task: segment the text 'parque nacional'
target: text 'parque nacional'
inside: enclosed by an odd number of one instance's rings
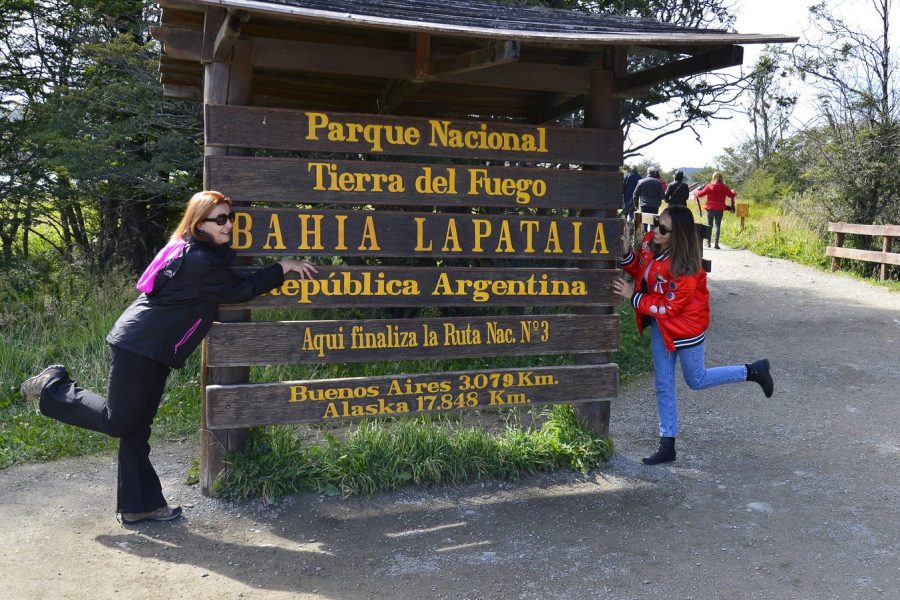
[[[371,152],[389,151],[395,147],[426,145],[433,148],[488,150],[498,150],[520,152],[547,153],[546,127],[535,127],[533,134],[498,130],[485,123],[480,123],[476,129],[465,130],[455,127],[450,120],[429,119],[427,129],[414,124],[361,123],[338,118],[334,115],[318,112],[305,112],[307,130],[306,139],[312,141],[326,139],[331,142],[357,143],[365,141]]]

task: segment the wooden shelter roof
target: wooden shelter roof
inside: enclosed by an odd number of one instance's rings
[[[631,74],[619,68],[614,91],[619,96],[642,95],[656,82],[741,64],[743,44],[792,42],[796,37],[772,34],[739,34],[717,29],[686,28],[647,19],[589,14],[575,11],[470,0],[162,0],[162,20],[151,32],[162,44],[161,75],[166,95],[194,99],[201,97],[203,64],[227,59],[237,44],[250,45],[253,64],[251,105],[436,116],[499,115],[520,121],[543,122],[577,110],[588,90],[590,69],[612,50],[621,58],[628,52],[659,53],[670,58],[668,63]]]

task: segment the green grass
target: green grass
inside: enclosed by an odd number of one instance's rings
[[[777,206],[753,204],[749,218],[745,218],[745,229],[740,231],[740,218],[730,214],[724,215],[722,229],[722,241],[732,247],[750,250],[759,255],[785,259],[822,270],[830,270],[831,259],[825,254],[831,235],[818,230],[808,219],[790,212],[786,213]],[[894,290],[900,290],[900,281],[894,280],[882,281],[872,274],[879,268],[879,264],[845,259],[840,274]]]
[[[463,424],[455,418],[429,416],[406,419],[363,421],[341,438],[326,430],[314,444],[301,440],[299,428],[279,426],[255,430],[244,452],[230,454],[226,476],[218,482],[217,490],[223,497],[237,500],[260,496],[270,502],[299,491],[312,491],[332,495],[368,494],[392,490],[409,485],[423,486],[455,484],[478,479],[515,479],[524,475],[560,468],[588,471],[610,456],[613,450],[612,440],[590,435],[580,424],[573,408],[568,405],[553,406],[542,425],[528,428],[511,425],[496,433]]]
[[[745,219],[745,229],[740,231],[740,218],[728,213],[724,216],[722,230],[722,241],[732,247],[748,249],[759,255],[780,258],[822,269],[827,268],[831,261],[825,252],[826,244],[819,234],[808,227],[798,217],[791,214],[784,214],[780,208],[772,206],[752,205],[751,216]]]
[[[105,337],[120,313],[135,296],[132,276],[118,273],[97,281],[67,272],[37,293],[19,297],[8,291],[0,309],[0,469],[22,462],[73,456],[116,448],[116,442],[104,435],[64,425],[37,414],[20,399],[19,386],[23,380],[51,363],[63,363],[82,386],[104,393],[108,368],[108,355]],[[199,416],[197,388],[199,367],[199,352],[183,371],[173,373],[153,429],[155,439],[180,439],[197,435]]]

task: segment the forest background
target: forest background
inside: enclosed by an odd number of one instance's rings
[[[60,427],[32,415],[16,400],[17,384],[38,365],[63,360],[77,368],[84,384],[102,390],[106,381],[105,334],[120,311],[133,299],[133,278],[164,243],[189,196],[201,188],[203,145],[201,104],[164,98],[158,76],[159,46],[148,33],[159,17],[159,6],[144,0],[0,0],[0,271],[0,414],[0,469],[16,462],[110,447],[105,438]],[[754,126],[751,136],[725,151],[693,179],[707,182],[713,170],[723,170],[743,201],[752,202],[749,225],[739,233],[732,218],[723,242],[824,267],[828,221],[900,224],[900,202],[897,61],[888,41],[893,0],[869,0],[867,5],[880,23],[878,30],[857,30],[838,19],[825,1],[810,8],[815,27],[794,47],[766,48],[758,62],[737,75],[710,74],[659,84],[646,97],[624,101],[622,127],[626,134],[625,161],[646,168],[639,160],[654,141],[717,118],[725,111],[743,110]],[[555,0],[530,3],[597,13],[647,17],[691,27],[733,29],[736,7],[730,0]],[[197,357],[174,378],[159,418],[159,435],[170,438],[197,435]],[[789,117],[798,99],[788,82],[801,79],[815,84],[820,104],[819,118],[801,130],[792,129]],[[648,369],[648,354],[623,318],[623,348],[617,358],[625,378]],[[268,379],[375,375],[378,368],[397,369],[405,365],[336,366],[329,373],[278,369],[256,375]],[[672,58],[659,51],[631,58],[630,70],[652,66]],[[283,432],[257,439],[260,453],[271,448]],[[857,276],[870,276],[878,265],[850,263]],[[870,247],[873,238],[848,239],[848,246]],[[582,469],[584,455],[574,451],[572,462]],[[303,484],[330,490],[333,481]],[[576,114],[564,124],[579,125],[582,115]],[[895,268],[887,285],[898,286]]]

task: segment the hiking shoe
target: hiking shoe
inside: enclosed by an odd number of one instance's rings
[[[658,447],[655,453],[642,459],[643,464],[648,465],[657,465],[657,464],[673,462],[676,460],[675,437],[660,437]]]
[[[770,373],[770,363],[768,359],[762,359],[746,365],[747,375],[746,380],[756,382],[760,385],[764,393],[767,398],[773,396],[774,387],[774,383]]]
[[[122,523],[127,524],[134,524],[147,521],[163,522],[168,521],[172,521],[182,516],[182,508],[178,506],[173,507],[165,505],[157,509],[151,511],[136,513],[130,513],[124,512],[120,513]]]
[[[60,375],[67,375],[65,367],[60,364],[54,364],[47,367],[38,374],[24,381],[21,385],[20,389],[23,396],[28,402],[35,403],[37,398],[39,398],[43,389],[50,380]]]

